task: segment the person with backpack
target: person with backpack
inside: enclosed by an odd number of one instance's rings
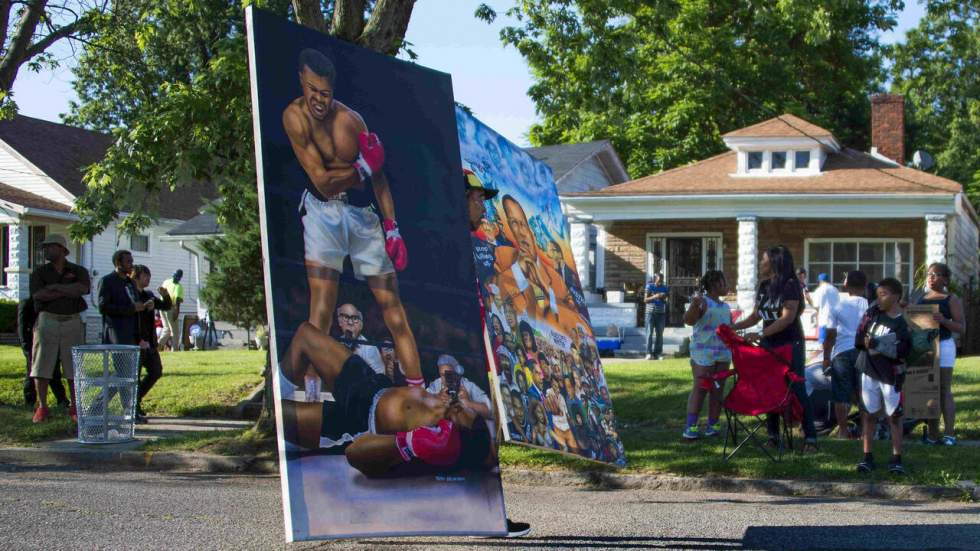
[[[857,466],[858,473],[869,473],[875,469],[872,446],[877,416],[884,412],[889,422],[893,453],[888,465],[889,472],[899,475],[907,474],[902,463],[903,411],[901,405],[901,391],[905,377],[905,360],[911,349],[911,332],[902,312],[900,302],[903,292],[902,284],[895,278],[885,278],[877,285],[877,303],[869,308],[861,320],[855,339],[855,347],[861,351],[857,363],[857,368],[861,373],[861,394],[864,407],[862,414],[862,440],[864,456]]]

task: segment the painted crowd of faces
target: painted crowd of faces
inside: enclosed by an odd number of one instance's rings
[[[624,464],[625,459],[580,282],[571,253],[569,236],[550,169],[461,110],[457,110],[457,123],[464,169],[470,169],[486,187],[498,190],[496,198],[486,202],[486,215],[474,237],[475,259],[492,351],[496,363],[500,395],[508,420],[506,431],[511,440],[561,451],[605,462]]]

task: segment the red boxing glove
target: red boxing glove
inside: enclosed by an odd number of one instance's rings
[[[408,259],[407,250],[398,228],[397,222],[391,219],[382,220],[385,233],[385,249],[394,266],[397,271],[402,271],[407,267]]]
[[[461,442],[458,428],[451,421],[443,419],[434,427],[426,426],[420,427],[408,432],[396,432],[396,443],[400,454],[406,462],[416,458],[428,464],[443,467],[449,466],[455,463],[461,454]]]
[[[359,145],[359,154],[354,163],[354,167],[357,171],[362,181],[366,180],[370,177],[383,166],[385,159],[385,153],[384,148],[377,135],[373,133],[361,132],[358,137]]]

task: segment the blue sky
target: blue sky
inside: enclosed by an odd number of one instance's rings
[[[514,143],[527,146],[527,130],[535,120],[534,105],[525,93],[531,84],[531,75],[523,59],[513,47],[504,48],[499,42],[499,31],[509,22],[503,12],[513,4],[513,0],[490,0],[486,2],[498,11],[498,19],[490,25],[473,17],[473,13],[479,2],[474,0],[417,0],[406,38],[419,56],[418,63],[452,74],[456,100],[470,107],[478,118]],[[71,84],[72,78],[71,67],[72,53],[68,44],[62,43],[55,48],[55,54],[64,61],[58,69],[37,74],[23,69],[15,82],[14,95],[22,114],[59,122],[59,115],[68,111],[68,102],[75,97]],[[895,30],[882,36],[883,42],[890,43],[900,40],[906,30],[916,25],[924,12],[924,7],[914,0],[908,0]]]

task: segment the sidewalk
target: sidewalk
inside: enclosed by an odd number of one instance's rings
[[[177,418],[151,418],[149,424],[137,425],[135,441],[120,444],[88,445],[69,439],[41,442],[33,448],[0,448],[0,465],[20,469],[60,467],[70,469],[179,471],[183,472],[277,474],[279,466],[276,460],[260,460],[251,456],[225,456],[203,453],[138,451],[143,442],[205,431],[228,431],[249,428],[253,422],[233,420]],[[918,501],[927,500],[980,501],[980,487],[974,482],[962,481],[954,487],[900,485],[887,483],[839,482],[751,479],[711,476],[703,477],[592,471],[550,470],[545,471],[506,466],[502,468],[502,478],[509,483],[531,486],[540,485],[576,486],[602,490],[655,489],[678,491],[707,491],[772,495],[831,496],[857,499],[869,498]],[[960,441],[961,446],[980,447],[980,441]]]
[[[250,428],[255,422],[238,420],[160,417],[150,418],[148,424],[136,425],[135,440],[116,444],[83,444],[72,438],[37,442],[33,448],[0,448],[0,463],[24,466],[60,466],[87,469],[125,469],[182,470],[201,472],[242,472],[254,466],[255,458],[184,452],[162,452],[140,451],[139,447],[145,443],[165,438],[175,438],[202,432],[226,432]],[[276,465],[264,467],[274,470]]]

